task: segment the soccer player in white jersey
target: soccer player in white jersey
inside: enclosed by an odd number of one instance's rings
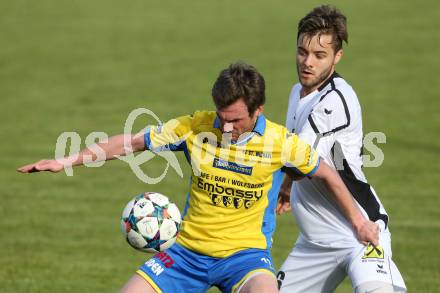
[[[376,246],[358,242],[352,228],[328,193],[321,180],[314,178],[296,181],[302,175],[291,174],[285,178],[281,190],[277,212],[281,213],[291,208],[300,230],[300,234],[293,249],[278,272],[278,280],[281,292],[333,292],[346,276],[350,277],[354,292],[405,292],[406,288],[400,273],[392,260],[391,238],[388,226],[389,220],[386,212],[374,190],[367,182],[362,170],[362,143],[363,139],[361,110],[357,96],[350,85],[334,71],[343,54],[342,42],[347,40],[346,17],[333,7],[327,6],[319,6],[306,15],[298,24],[296,61],[299,81],[291,90],[286,121],[287,128],[315,147],[322,159],[337,170],[366,218],[377,223],[380,228],[380,245]]]

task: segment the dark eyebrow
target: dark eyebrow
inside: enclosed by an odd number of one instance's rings
[[[322,50],[317,50],[319,51],[314,51],[311,53],[318,54],[327,54],[327,52]],[[297,49],[303,51],[308,52],[304,47],[300,46],[298,46]]]
[[[307,49],[301,46],[298,46],[297,49],[305,51],[309,51]],[[317,51],[313,51],[313,53],[327,53],[327,52],[323,50],[319,50]]]

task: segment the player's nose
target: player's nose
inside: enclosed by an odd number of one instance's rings
[[[305,66],[310,68],[311,67],[313,66],[313,58],[312,54],[308,54],[305,58],[304,60],[304,64]]]
[[[222,129],[224,133],[232,132],[233,128],[233,123],[224,123],[223,125],[223,129]]]

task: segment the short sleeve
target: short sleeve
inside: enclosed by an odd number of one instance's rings
[[[334,133],[343,129],[350,125],[350,115],[348,107],[346,102],[344,98],[341,93],[335,90],[330,93],[321,101],[314,107],[311,113],[308,118],[308,122],[316,134],[318,132],[321,136],[325,136]]]
[[[292,87],[289,97],[287,111],[286,115],[286,119],[285,126],[289,131],[294,132],[295,114],[295,112],[298,106],[299,102],[299,87],[300,86],[296,85]]]
[[[147,149],[158,152],[161,151],[179,151],[183,150],[184,145],[187,138],[191,133],[192,116],[182,116],[171,120],[163,124],[156,126],[151,126],[146,128],[144,136],[145,141],[145,145]]]
[[[346,128],[350,125],[350,114],[345,99],[337,91],[333,91],[315,106],[309,116],[308,119],[298,134],[300,138],[315,148],[321,155],[329,154],[336,140],[336,136],[338,132]]]
[[[290,169],[299,174],[304,175],[311,176],[315,173],[319,166],[320,162],[319,156],[317,152],[307,143],[301,139],[295,134],[288,132],[290,133],[286,133],[286,139],[283,146],[283,158],[285,158],[284,166]]]

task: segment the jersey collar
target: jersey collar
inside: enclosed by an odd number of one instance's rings
[[[266,119],[264,115],[265,114],[260,113],[257,118],[255,125],[252,131],[260,135],[261,136],[263,136],[264,133],[266,128]],[[219,118],[216,115],[213,126],[215,128],[219,128],[221,127]]]
[[[340,77],[340,76],[335,70],[332,75],[317,89],[318,91],[319,92],[323,90],[328,84],[333,82],[333,79]]]
[[[257,118],[253,131],[254,132],[255,132],[261,136],[263,136],[264,133],[266,128],[266,119],[264,115],[265,114],[260,113],[258,117]]]

